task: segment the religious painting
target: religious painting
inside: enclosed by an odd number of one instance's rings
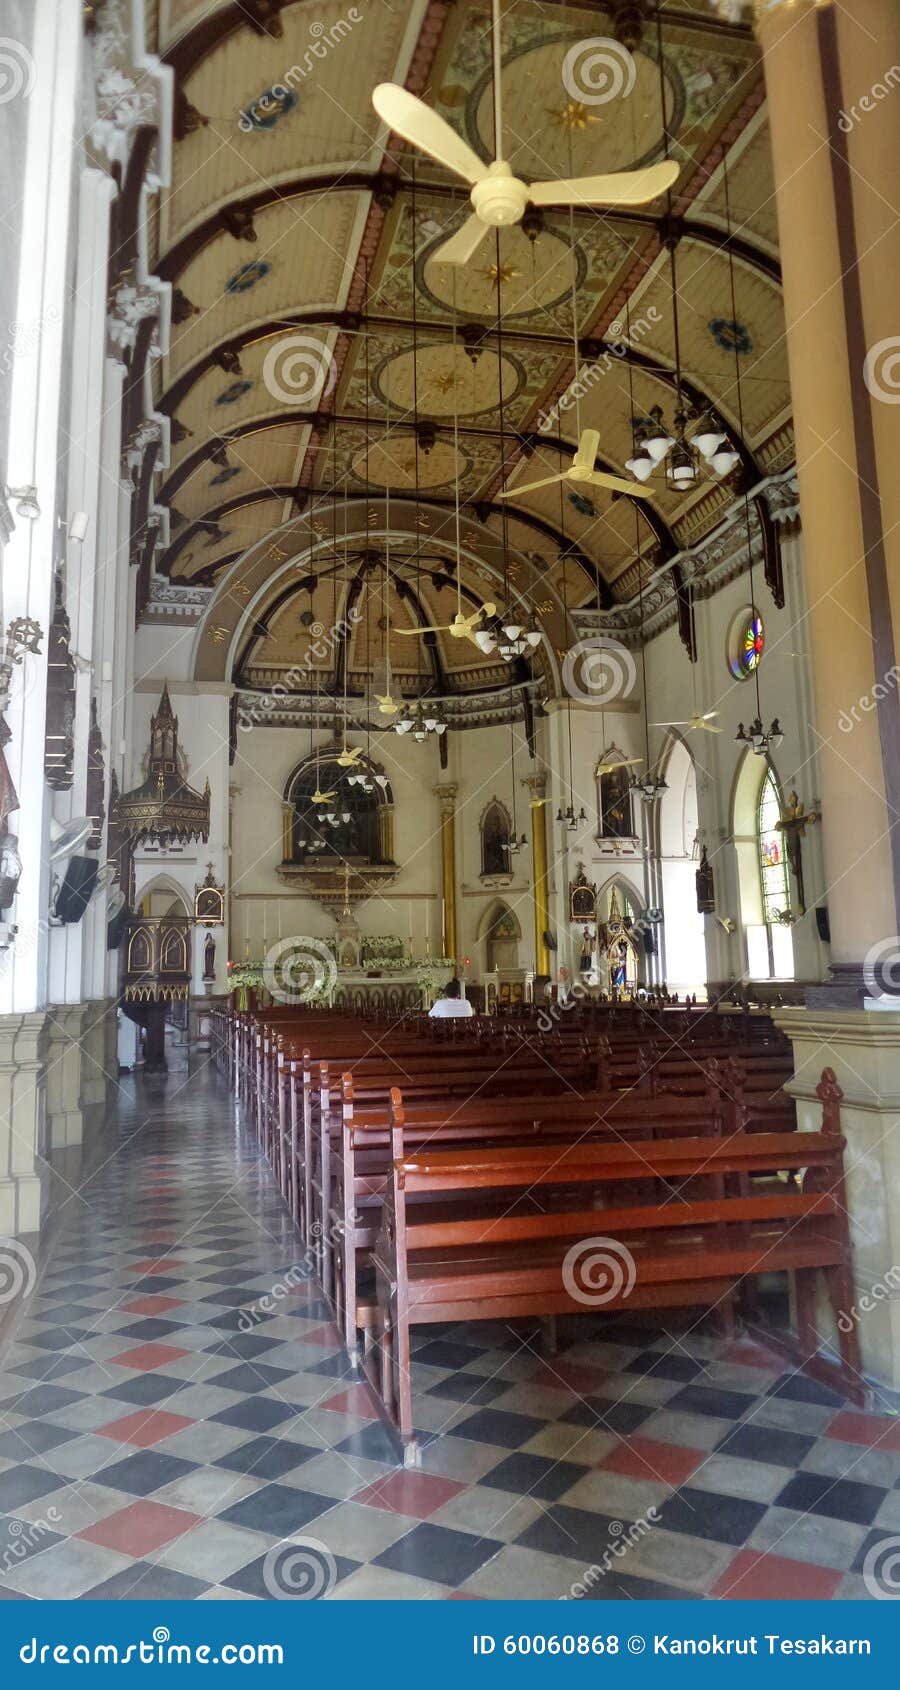
[[[569,885],[569,912],[571,921],[581,923],[586,921],[592,922],[595,916],[596,886],[587,880],[583,865],[579,865],[579,872],[576,880]]]
[[[196,922],[208,926],[224,924],[224,888],[218,885],[213,874],[213,864],[209,863],[206,880],[195,888],[194,917]]]
[[[483,814],[480,822],[481,845],[481,872],[484,877],[510,873],[509,849],[511,824],[509,814],[504,806],[494,797]]]
[[[597,773],[599,820],[599,837],[617,839],[634,838],[634,831],[629,769],[625,765],[608,767],[608,763],[614,763],[621,753],[604,755]]]

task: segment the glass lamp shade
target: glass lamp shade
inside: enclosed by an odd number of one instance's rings
[[[652,460],[654,464],[660,463],[675,443],[675,438],[667,432],[662,423],[658,422],[644,437],[642,444]]]
[[[684,442],[678,442],[673,447],[666,468],[666,478],[670,485],[678,491],[694,486],[698,479],[696,464],[689,448]]]
[[[410,718],[399,719],[395,724],[395,730],[398,734],[402,735],[410,731],[413,725]]]
[[[503,631],[509,641],[512,643],[518,642],[523,631],[521,627],[515,623],[511,622],[504,625]]]
[[[538,629],[533,629],[526,633],[525,638],[526,642],[531,649],[535,649],[540,644],[542,637],[542,632]]]
[[[721,428],[716,428],[708,417],[701,420],[697,430],[691,437],[691,445],[701,453],[708,462],[720,446],[726,443],[726,436]]]
[[[626,462],[625,466],[639,482],[646,482],[654,470],[656,462],[647,449],[645,445],[641,445]]]
[[[424,720],[424,724],[427,731],[432,732],[436,730],[438,718],[434,710],[425,714]]]
[[[739,462],[739,453],[724,438],[716,450],[708,458],[708,462],[717,475],[723,476],[729,473]]]

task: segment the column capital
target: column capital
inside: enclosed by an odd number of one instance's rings
[[[545,797],[547,791],[548,777],[547,772],[540,772],[531,774],[522,778],[521,785],[530,790],[535,798]]]
[[[758,36],[769,20],[780,14],[811,12],[822,7],[832,5],[834,0],[713,0],[714,7],[721,17],[732,23],[741,23],[745,12],[751,7],[754,27]]]
[[[442,814],[446,816],[452,815],[455,810],[455,804],[459,789],[458,783],[446,783],[433,786],[433,795],[439,799]]]

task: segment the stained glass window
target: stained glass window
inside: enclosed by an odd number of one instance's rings
[[[737,679],[745,679],[752,675],[759,665],[764,648],[765,636],[762,619],[752,610],[739,620],[734,630],[730,656],[730,668]]]
[[[772,771],[768,770],[761,787],[757,818],[757,827],[763,912],[765,924],[777,923],[781,911],[790,911],[790,892],[783,834],[775,827],[780,818],[782,806],[778,786]]]

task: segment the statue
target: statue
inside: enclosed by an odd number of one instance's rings
[[[811,811],[805,814],[803,805],[794,789],[789,795],[788,806],[774,827],[783,835],[787,859],[796,881],[798,910],[800,915],[805,914],[805,897],[801,840],[805,837],[806,827],[816,824],[820,820],[819,812]]]
[[[589,928],[585,926],[582,932],[581,950],[579,962],[579,972],[583,975],[588,974],[592,971],[593,963],[593,955],[592,942]]]
[[[715,910],[715,893],[713,869],[708,860],[707,847],[703,845],[700,863],[695,875],[696,885],[697,907],[699,914],[713,914]]]
[[[203,976],[204,982],[215,981],[215,941],[211,932],[207,936],[204,948],[204,971]]]

